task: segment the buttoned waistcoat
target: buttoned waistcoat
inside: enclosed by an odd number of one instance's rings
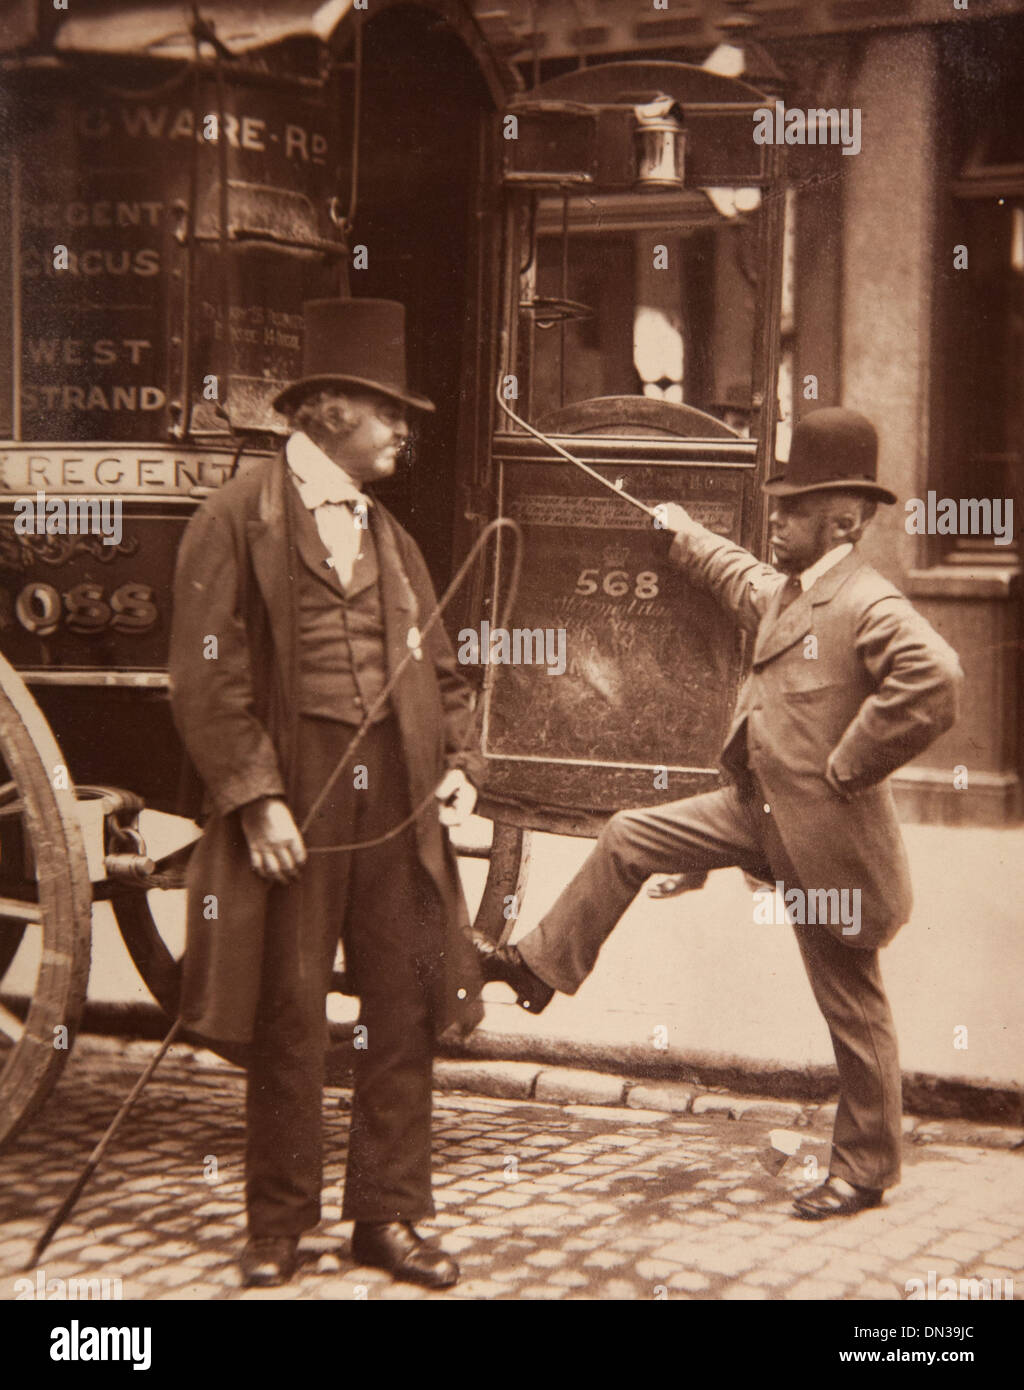
[[[342,587],[310,511],[303,505],[295,508],[295,546],[299,562],[296,575],[299,632],[297,646],[297,694],[300,713],[358,725],[371,710],[377,709],[374,719],[377,723],[391,713],[390,701],[378,701],[388,678],[383,607],[374,527],[359,528],[360,550],[347,583]]]

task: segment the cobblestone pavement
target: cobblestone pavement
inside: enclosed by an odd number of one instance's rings
[[[800,1151],[775,1175],[762,1162],[773,1129],[794,1107],[755,1105],[742,1119],[729,1119],[727,1099],[696,1114],[618,1105],[559,1104],[442,1092],[435,1097],[435,1219],[423,1224],[462,1265],[461,1284],[441,1295],[394,1283],[381,1272],[354,1266],[349,1253],[350,1225],[339,1221],[348,1093],[329,1090],[325,1099],[327,1169],[323,1222],[302,1241],[300,1272],[283,1290],[242,1290],[235,1263],[243,1238],[243,1074],[208,1064],[185,1048],[175,1048],[141,1099],[71,1220],[44,1255],[41,1271],[20,1271],[34,1241],[153,1049],[81,1037],[61,1083],[34,1125],[0,1156],[0,1298],[33,1297],[57,1279],[121,1279],[122,1297],[148,1299],[739,1299],[901,1299],[909,1279],[965,1277],[1013,1280],[1024,1295],[1024,1153],[949,1141],[949,1128],[923,1126],[907,1143],[904,1179],[882,1208],[846,1221],[807,1224],[789,1214],[790,1195],[827,1167],[829,1107],[787,1131],[801,1141]]]

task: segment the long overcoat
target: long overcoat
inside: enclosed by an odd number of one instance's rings
[[[859,890],[860,932],[846,935],[835,920],[824,924],[846,945],[868,949],[884,945],[910,917],[912,898],[908,864],[887,776],[926,748],[955,722],[963,676],[956,653],[897,589],[864,561],[856,548],[783,609],[780,600],[786,577],[738,546],[707,531],[676,537],[670,554],[693,582],[711,591],[753,638],[752,668],[741,691],[722,756],[722,766],[740,783],[751,768],[767,796],[764,813],[771,816],[803,890]],[[825,778],[827,769],[844,788],[839,795]]]
[[[189,521],[178,556],[170,653],[171,697],[174,720],[205,790],[209,817],[188,866],[187,938],[180,1013],[190,1030],[217,1041],[251,1042],[260,982],[268,885],[253,872],[238,816],[239,807],[261,796],[288,796],[296,755],[297,602],[294,509],[300,504],[282,453],[256,465],[212,494]],[[411,807],[419,805],[450,767],[460,766],[472,777],[480,773],[481,759],[465,747],[472,725],[472,691],[460,674],[442,621],[420,636],[436,601],[429,575],[416,543],[381,504],[369,508],[369,522],[377,550],[389,675],[419,643],[419,657],[409,661],[390,697],[405,757]],[[469,1032],[481,1020],[480,979],[455,859],[433,806],[415,823],[419,857],[439,893],[444,913],[444,957],[431,1007],[437,1034]]]

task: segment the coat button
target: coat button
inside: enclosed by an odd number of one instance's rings
[[[763,809],[765,813],[771,813],[771,808],[769,804],[765,802]]]

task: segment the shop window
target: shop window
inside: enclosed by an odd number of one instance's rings
[[[1024,48],[1019,28],[1010,32],[1001,25],[988,27],[976,47],[949,43],[946,58],[947,108],[962,112],[947,151],[952,178],[939,255],[948,261],[942,268],[944,335],[942,351],[940,416],[944,458],[942,490],[948,497],[991,500],[994,518],[998,501],[1005,516],[1012,502],[1014,536],[978,533],[936,538],[934,558],[970,563],[1019,555],[1024,511],[1024,142],[1024,106],[1020,78]]]

